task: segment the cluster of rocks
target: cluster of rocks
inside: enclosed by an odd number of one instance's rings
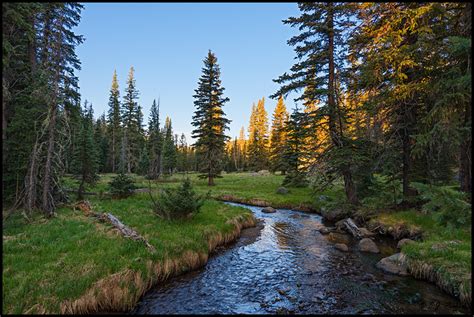
[[[354,236],[357,232],[357,237],[361,239],[358,243],[358,250],[362,252],[375,253],[380,253],[380,250],[377,245],[373,240],[373,238],[376,234],[363,227],[356,227],[356,232],[347,226],[348,219],[344,219],[335,223],[335,227],[331,227],[319,226],[318,231],[324,235],[328,235],[327,239],[335,243],[334,248],[342,252],[349,252],[348,241],[345,241],[344,236],[349,237],[343,234],[344,230],[349,230]],[[409,275],[407,268],[406,258],[404,254],[399,252],[381,259],[376,265],[376,267],[388,273],[403,276]],[[404,238],[399,241],[397,245],[397,249],[401,249],[404,245],[416,242],[412,240]]]

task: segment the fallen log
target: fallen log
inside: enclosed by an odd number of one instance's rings
[[[360,239],[362,236],[361,232],[357,225],[355,224],[351,218],[348,218],[343,221],[344,225],[349,232],[354,236]]]
[[[156,250],[153,245],[152,245],[142,236],[137,232],[124,224],[116,217],[110,213],[99,213],[93,212],[90,203],[87,201],[80,201],[72,208],[81,210],[86,216],[91,216],[97,218],[99,221],[109,223],[119,231],[124,237],[134,239],[132,240],[141,241],[149,248],[151,252],[155,252]]]
[[[156,250],[146,239],[134,230],[124,224],[116,217],[113,214],[109,213],[103,213],[98,216],[98,217],[102,222],[106,222],[110,224],[119,230],[124,237],[130,238],[137,241],[141,241],[153,252],[157,251]]]

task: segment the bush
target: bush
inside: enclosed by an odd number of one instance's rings
[[[420,183],[412,182],[412,186],[417,189],[423,202],[422,211],[426,213],[431,213],[438,222],[444,225],[448,225],[456,227],[470,225],[471,223],[471,205],[467,200],[467,195],[451,186],[437,186]]]
[[[154,205],[154,212],[160,217],[169,220],[190,217],[197,213],[203,204],[205,200],[209,197],[209,193],[203,196],[198,196],[193,189],[189,178],[186,178],[178,188],[163,188],[156,202],[150,194]]]
[[[132,178],[121,172],[115,177],[112,180],[109,184],[110,191],[113,197],[122,198],[124,198],[130,196],[135,188]]]

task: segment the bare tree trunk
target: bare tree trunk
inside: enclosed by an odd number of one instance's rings
[[[32,211],[36,205],[36,199],[37,165],[38,140],[38,139],[37,139],[34,145],[30,156],[30,160],[27,174],[25,178],[25,206],[28,211]]]
[[[54,173],[53,168],[53,158],[55,154],[55,145],[56,123],[58,107],[60,72],[60,61],[62,57],[61,50],[62,35],[60,30],[57,30],[57,35],[55,49],[55,59],[56,65],[54,83],[54,94],[51,101],[50,108],[50,115],[48,125],[48,144],[46,161],[44,169],[44,175],[42,193],[42,208],[48,217],[52,216],[54,209],[52,178]],[[62,18],[60,18],[57,25],[62,25]]]
[[[43,187],[42,196],[42,208],[47,216],[51,216],[54,210],[54,202],[50,199],[52,199],[52,195],[51,180],[53,172],[52,169],[52,164],[54,152],[55,134],[56,121],[57,111],[57,106],[54,100],[50,107],[51,114],[48,125],[48,147],[46,161],[44,171]]]

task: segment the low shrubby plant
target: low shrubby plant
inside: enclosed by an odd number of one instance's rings
[[[137,187],[135,187],[133,179],[127,175],[121,172],[117,176],[113,178],[109,184],[110,191],[113,197],[120,198],[124,198],[130,196],[133,192],[133,190]]]
[[[191,217],[195,214],[198,213],[205,200],[209,197],[209,192],[205,195],[197,195],[194,190],[188,177],[176,188],[167,188],[161,189],[160,195],[155,199],[150,192],[150,194],[153,204],[153,211],[160,217],[167,220]]]
[[[460,226],[466,226],[471,224],[471,205],[468,201],[466,194],[450,186],[437,186],[413,182],[412,186],[417,189],[423,202],[422,209],[423,212],[432,214],[435,219],[441,224],[446,225],[450,225],[455,227]]]

